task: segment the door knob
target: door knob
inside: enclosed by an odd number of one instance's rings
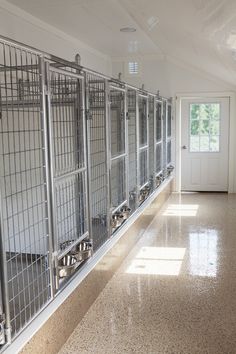
[[[186,150],[188,148],[186,147],[188,146],[184,145],[183,144],[182,149]]]

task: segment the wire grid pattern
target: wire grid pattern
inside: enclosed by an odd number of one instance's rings
[[[72,77],[67,74],[63,74],[52,71],[50,74],[50,85],[51,107],[53,137],[54,153],[54,176],[58,177],[84,167],[85,163],[84,158],[84,149],[83,122],[81,111],[82,110],[81,99],[81,84],[79,79]]]
[[[172,108],[171,104],[168,104],[167,119],[167,164],[170,164],[172,161]]]
[[[50,79],[49,83],[50,87],[51,121],[51,125],[53,145],[53,163],[55,194],[54,192],[55,215],[56,223],[55,223],[57,239],[57,251],[64,250],[69,241],[76,242],[88,229],[87,211],[86,209],[87,195],[85,179],[86,177],[85,166],[84,147],[83,114],[83,110],[81,94],[81,80],[66,73],[59,73],[55,71],[50,71]]]
[[[148,124],[147,109],[148,99],[145,97],[139,96],[139,143],[140,147],[146,146],[148,143]]]
[[[89,143],[90,147],[90,173],[91,195],[91,209],[93,244],[94,250],[96,250],[108,239],[107,222],[107,197],[108,179],[107,172],[106,149],[106,103],[105,84],[105,80],[93,74],[87,74],[87,103],[89,111],[89,120],[88,122],[90,139]]]
[[[162,170],[162,145],[163,144],[160,143],[156,144],[156,170],[156,174],[159,174]]]
[[[149,96],[148,101],[149,117],[148,121],[149,125],[149,177],[152,181],[151,189],[152,188],[153,190],[154,186],[153,184],[154,168],[154,107],[155,97],[153,96]]]
[[[165,99],[163,102],[163,141],[162,158],[162,165],[164,174],[166,173],[167,163],[167,102]]]
[[[116,208],[124,202],[126,198],[125,191],[125,179],[126,175],[125,170],[125,158],[121,158],[112,162],[111,171],[111,198],[112,208]]]
[[[157,102],[156,105],[156,142],[161,142],[162,138],[162,106],[161,102]]]
[[[110,113],[111,135],[111,156],[114,157],[119,155],[125,152],[125,113],[124,109],[125,99],[124,92],[119,92],[121,91],[111,89],[110,92]]]
[[[139,157],[140,155],[140,184],[141,186],[145,184],[149,181],[148,161],[148,152],[147,150],[143,150],[142,152],[141,150]]]
[[[111,157],[119,157],[115,160],[111,162],[111,200],[112,208],[118,207],[122,203],[125,201],[126,197],[125,193],[126,187],[125,157],[120,156],[125,153],[125,127],[126,123],[125,110],[125,93],[114,89],[110,89],[110,118],[111,140]]]
[[[148,123],[149,125],[147,113],[148,97],[139,96],[138,107],[139,105],[139,165],[140,169],[139,174],[139,185],[141,186],[149,182],[148,157],[149,144],[148,137]]]
[[[159,174],[162,170],[162,152],[163,148],[162,139],[163,134],[162,129],[162,103],[158,101],[156,103],[156,163],[155,170],[156,174]]]
[[[167,137],[170,138],[171,138],[171,134],[172,128],[171,130],[172,126],[171,128],[172,118],[172,108],[170,104],[168,104],[167,119]]]
[[[10,314],[11,334],[13,338],[26,324],[50,299],[50,291],[48,253],[48,242],[47,205],[45,182],[44,144],[43,135],[44,128],[42,124],[40,111],[41,89],[39,69],[39,57],[30,52],[11,45],[0,43],[0,116],[0,133],[1,137],[0,152],[1,189],[2,201],[2,235],[6,253]]]
[[[171,141],[170,139],[167,143],[167,164],[170,164],[172,160],[171,157],[171,147],[172,149],[171,145]]]
[[[129,205],[131,209],[131,213],[135,211],[137,194],[137,152],[136,129],[136,90],[129,89],[127,92],[128,115],[128,139],[129,145],[128,149],[129,153]]]

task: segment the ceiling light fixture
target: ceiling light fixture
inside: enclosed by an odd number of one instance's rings
[[[129,33],[136,32],[136,29],[132,27],[124,27],[120,29],[120,33],[121,32]]]

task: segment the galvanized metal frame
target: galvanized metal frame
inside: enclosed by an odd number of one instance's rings
[[[155,166],[150,167],[149,152],[153,153],[154,159],[154,166],[156,162],[156,148],[157,144],[162,144],[162,173],[167,167],[167,144],[171,138],[167,136],[167,118],[169,101],[153,94],[91,70],[80,66],[75,63],[57,57],[0,36],[0,43],[4,46],[13,46],[21,51],[34,54],[38,57],[38,66],[31,62],[17,64],[17,62],[7,66],[0,67],[0,75],[9,72],[11,77],[11,72],[21,70],[25,71],[29,70],[33,72],[38,69],[39,82],[33,80],[31,90],[36,84],[40,89],[39,97],[33,101],[30,97],[11,101],[11,106],[16,108],[21,107],[29,109],[34,103],[39,109],[42,127],[41,133],[42,145],[42,158],[44,169],[44,193],[46,204],[45,208],[47,241],[47,256],[46,265],[48,272],[48,285],[49,292],[47,302],[37,307],[30,318],[26,320],[25,326],[51,301],[57,296],[59,287],[58,270],[58,261],[71,251],[74,247],[84,239],[96,240],[96,230],[92,227],[91,200],[91,177],[90,122],[89,101],[91,93],[88,88],[90,74],[104,81],[104,138],[105,158],[104,163],[106,179],[106,213],[105,217],[106,237],[102,242],[107,242],[110,237],[117,237],[112,235],[111,216],[123,206],[129,206],[129,142],[127,92],[129,88],[134,90],[136,99],[135,108],[135,116],[136,124],[135,128],[136,184],[136,201],[134,217],[144,208],[144,204],[140,207],[139,199],[140,191],[145,187],[150,185],[149,177],[157,178]],[[54,103],[63,105],[63,102],[53,102],[50,90],[50,76],[52,72],[72,78],[79,81],[81,85],[80,90],[80,112],[83,124],[83,166],[60,176],[55,176],[53,135],[51,108]],[[55,202],[55,185],[70,176],[78,176],[84,174],[85,210],[87,222],[87,231],[63,250],[58,250],[58,239],[55,214],[56,207]],[[124,119],[125,123],[124,142],[124,152],[116,156],[111,157],[111,133],[110,94],[112,89],[124,93]],[[5,319],[5,329],[6,343],[9,344],[12,339],[10,327],[11,323],[9,303],[6,252],[3,236],[3,219],[2,212],[3,208],[1,205],[0,212],[0,258],[1,265],[0,274],[3,308]],[[125,197],[121,204],[112,209],[111,204],[111,168],[112,162],[124,158],[125,168]],[[147,135],[147,143],[144,147],[140,145],[139,106],[139,100],[142,96],[146,101]],[[156,138],[156,102],[162,102],[162,115],[163,113],[163,101],[166,106],[166,115],[162,117],[162,139],[159,143]],[[145,150],[147,154],[146,168],[147,180],[141,186],[140,173],[140,155]],[[154,135],[150,137],[149,123],[149,97],[154,99]],[[7,109],[9,101],[2,101],[0,96],[0,103],[3,108]],[[12,337],[20,334],[24,327],[19,327]],[[64,282],[60,289],[66,286],[68,282]],[[0,192],[0,204],[2,202],[1,187]],[[29,84],[23,82],[23,89]],[[165,132],[163,128],[163,120],[165,120]],[[122,233],[122,227],[116,234]],[[101,247],[102,243],[98,243],[97,248]],[[124,224],[133,223],[131,218],[129,222]],[[86,268],[85,263],[80,269]],[[0,185],[3,183],[1,178]],[[152,196],[147,198],[151,200]]]
[[[137,143],[138,161],[139,159],[138,166],[138,189],[141,190],[150,183],[149,176],[149,108],[148,95],[142,92],[141,94],[139,91],[138,96],[138,103],[137,101],[138,107],[137,128],[137,134],[138,134],[137,139]],[[145,99],[146,103],[146,125],[147,137],[147,141],[145,146],[141,146],[140,139],[140,122],[139,101],[140,103],[139,98]],[[147,177],[145,182],[143,184],[141,181],[141,173],[140,175],[141,169],[140,161],[141,153],[145,151],[146,153],[146,169]]]
[[[156,113],[156,99],[155,95],[148,94],[149,110],[149,124],[148,122],[149,130],[149,174],[151,193],[155,188],[155,151],[156,153],[155,144],[155,133]],[[150,102],[151,100],[152,109],[152,113],[150,107]]]
[[[157,98],[156,101],[155,111],[157,111],[157,106],[158,104],[161,105],[161,139],[158,140],[157,133],[157,124],[158,114],[156,113],[154,128],[154,133],[155,149],[154,147],[155,153],[155,160],[154,158],[155,164],[155,177],[157,177],[161,174],[163,173],[163,117],[162,119],[163,113],[163,101],[161,98]],[[157,157],[156,153],[157,147],[158,146],[160,145],[161,149],[161,157],[160,155],[161,162],[160,160],[161,167],[159,172],[157,172]]]
[[[172,104],[171,100],[168,100],[167,109],[167,129],[167,141],[166,145],[167,155],[167,167],[171,166],[172,162],[172,137],[173,139],[172,134]],[[170,153],[170,161],[168,161],[168,144],[171,144]],[[169,109],[170,111],[170,135],[168,135],[169,123]]]
[[[137,138],[138,140],[137,131],[138,107],[138,90],[135,88],[127,85],[127,103],[128,125],[128,141],[129,147],[128,151],[129,155],[129,204],[132,213],[137,209],[138,205],[139,192],[138,183],[138,165],[137,167],[138,159],[138,151]],[[129,110],[129,102],[130,102],[132,109],[131,113]],[[131,170],[131,164],[133,164],[133,170]],[[130,177],[132,180],[132,187],[131,184]],[[132,154],[132,160],[130,154]]]
[[[109,135],[110,137],[110,142],[109,140],[110,146],[110,162],[109,166],[110,184],[110,188],[112,188],[111,183],[111,175],[112,163],[116,161],[120,161],[124,158],[124,165],[125,163],[124,170],[125,176],[122,177],[124,177],[125,189],[125,199],[123,199],[116,207],[112,206],[112,200],[110,200],[111,209],[111,213],[113,214],[119,210],[122,206],[127,205],[129,200],[128,179],[128,129],[127,112],[127,108],[126,87],[121,87],[117,85],[114,85],[112,81],[109,84],[109,121],[108,125],[110,133]],[[124,128],[124,152],[122,152],[113,157],[111,154],[111,143],[112,145],[111,136],[111,94],[112,90],[114,92],[121,92],[124,96],[124,106],[123,110]],[[120,187],[116,185],[115,188],[116,188]],[[111,189],[110,192],[111,194]]]

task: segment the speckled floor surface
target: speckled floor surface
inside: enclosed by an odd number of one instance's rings
[[[202,194],[192,194],[172,195],[168,202],[150,225],[140,241],[131,252],[118,271],[92,306],[60,352],[60,354],[76,353],[81,354],[121,354],[125,353],[166,354],[236,354],[236,196],[224,194]]]

